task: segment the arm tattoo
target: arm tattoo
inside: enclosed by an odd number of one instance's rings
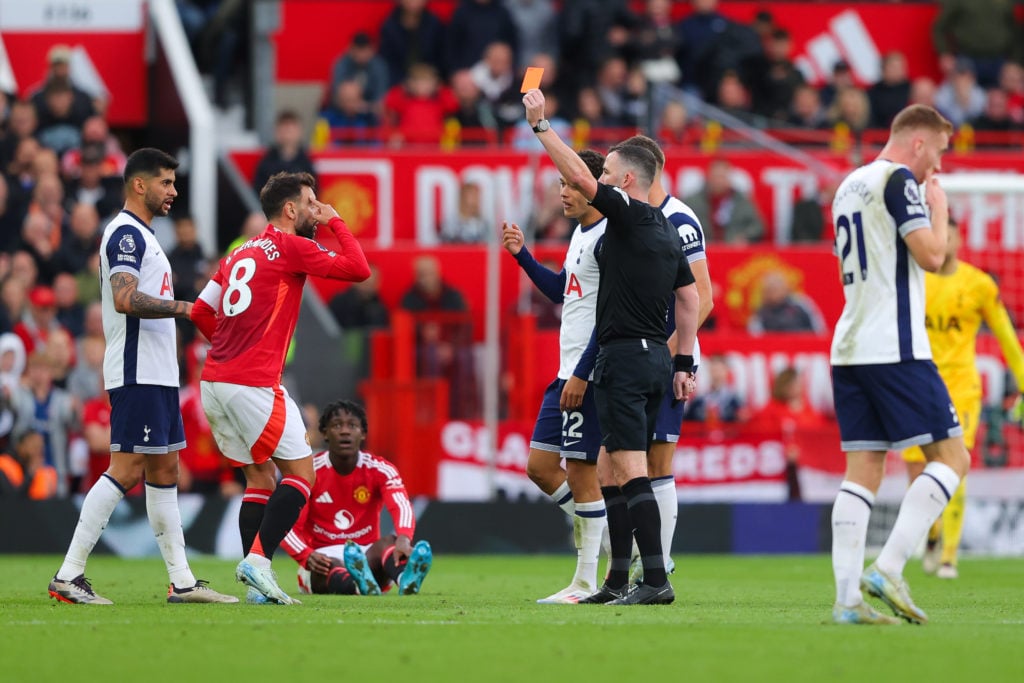
[[[120,272],[111,276],[110,283],[115,309],[128,315],[141,318],[154,318],[187,317],[188,313],[188,307],[187,302],[160,299],[138,291],[138,278],[128,273]]]

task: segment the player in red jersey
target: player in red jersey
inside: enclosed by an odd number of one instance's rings
[[[280,173],[271,177],[260,192],[261,209],[271,222],[262,233],[244,242],[224,259],[194,305],[191,318],[212,343],[201,378],[202,403],[221,453],[242,467],[247,483],[238,520],[245,556],[236,569],[236,578],[250,586],[250,602],[297,603],[281,590],[271,569],[272,554],[305,507],[314,475],[311,453],[300,411],[281,383],[285,354],[297,322],[303,288],[308,274],[359,283],[371,274],[362,249],[332,206],[316,201],[314,178],[307,173]],[[338,252],[327,250],[314,240],[317,224],[327,225],[341,245]],[[275,464],[282,474],[280,485],[276,484]]]
[[[412,505],[398,471],[391,462],[362,450],[367,432],[367,421],[364,409],[352,401],[337,401],[327,406],[320,417],[319,426],[329,449],[314,456],[315,480],[309,503],[292,530],[283,540],[283,547],[299,564],[299,585],[302,592],[375,595],[396,583],[400,594],[417,594],[433,560],[430,544],[423,539],[414,544],[415,520]],[[379,524],[383,506],[388,507],[396,532],[381,538]]]

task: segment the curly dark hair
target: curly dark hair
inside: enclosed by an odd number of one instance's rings
[[[356,417],[360,420],[361,427],[365,435],[368,431],[368,425],[366,413],[364,407],[357,402],[348,400],[338,400],[327,405],[323,410],[319,419],[318,428],[321,433],[325,432],[328,424],[334,415],[339,412],[346,412]]]

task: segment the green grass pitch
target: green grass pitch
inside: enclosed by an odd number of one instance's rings
[[[828,623],[834,594],[828,556],[680,556],[673,581],[678,595],[675,605],[627,608],[536,605],[535,600],[564,586],[574,569],[572,556],[443,556],[438,556],[419,596],[386,595],[379,597],[303,596],[302,606],[167,605],[166,575],[160,559],[131,560],[97,556],[90,561],[88,573],[98,591],[115,601],[114,607],[71,606],[47,599],[46,584],[61,560],[57,557],[0,556],[0,679],[14,683],[139,680],[189,682],[311,681],[357,683],[444,681],[687,681],[955,681],[977,683],[1024,680],[1024,560],[964,559],[959,581],[943,581],[922,575],[916,561],[906,571],[917,603],[930,613],[929,626],[839,627]],[[217,588],[243,597],[244,587],[233,582],[233,563],[194,557],[193,571]],[[294,595],[294,562],[283,556],[274,561],[283,587]]]

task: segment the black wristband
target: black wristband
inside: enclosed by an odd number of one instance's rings
[[[686,355],[678,354],[673,357],[673,372],[681,372],[694,373],[694,359],[692,355]]]

